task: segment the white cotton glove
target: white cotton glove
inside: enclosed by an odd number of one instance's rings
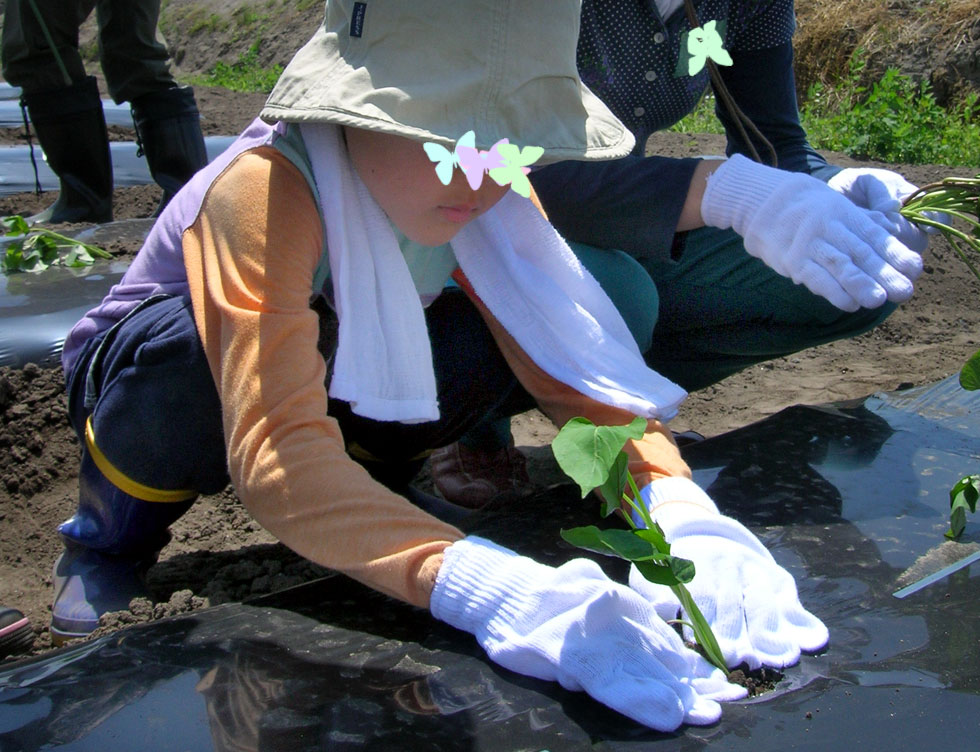
[[[641,497],[671,545],[671,554],[694,561],[695,575],[687,587],[713,631],[729,668],[746,662],[751,670],[763,665],[780,668],[797,662],[802,651],[815,651],[827,645],[829,637],[827,627],[801,605],[793,577],[777,563],[757,538],[744,526],[731,518],[720,514],[711,499],[694,483],[686,478],[672,477],[656,480],[641,490]],[[664,619],[677,619],[681,606],[670,588],[648,582],[634,566],[629,575],[630,586],[647,599]],[[693,639],[690,629],[685,627],[686,637]]]
[[[928,235],[937,232],[934,228],[922,228],[898,214],[905,199],[916,191],[917,187],[895,171],[873,168],[845,168],[829,179],[827,184],[860,207],[884,214],[887,222],[883,226],[909,248],[921,254],[928,246]],[[948,224],[949,217],[941,213],[932,213],[937,220]]]
[[[922,271],[922,259],[885,228],[891,225],[882,214],[862,209],[812,176],[775,169],[736,154],[726,161],[709,177],[701,205],[701,214],[706,224],[724,229],[731,228],[742,236],[746,250],[779,273],[806,287],[844,311],[856,311],[859,307],[876,308],[887,301],[904,302],[912,296],[914,281]]]
[[[565,689],[587,692],[596,700],[651,728],[669,732],[684,723],[705,725],[718,721],[721,712],[718,702],[744,698],[745,688],[727,682],[725,675],[683,644],[677,633],[659,617],[650,604],[626,586],[611,581],[593,561],[577,558],[555,569],[472,535],[447,547],[432,595],[430,609],[436,618],[474,635],[491,659],[507,669],[535,678],[558,681]]]

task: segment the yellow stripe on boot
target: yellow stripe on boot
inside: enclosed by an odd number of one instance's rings
[[[85,437],[87,451],[98,469],[109,481],[123,492],[143,501],[152,502],[181,502],[191,500],[198,496],[198,492],[194,490],[161,490],[140,483],[130,478],[113,465],[96,446],[91,416],[86,421]]]

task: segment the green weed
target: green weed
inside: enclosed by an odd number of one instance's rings
[[[216,32],[227,28],[227,21],[217,14],[207,14],[201,10],[201,13],[195,16],[188,29],[188,33],[195,34],[202,32]]]
[[[862,66],[859,50],[852,62],[849,75],[833,88],[818,83],[810,87],[801,109],[802,124],[815,148],[845,153],[856,158],[913,164],[980,165],[980,97],[974,92],[946,110],[938,104],[927,82],[917,83],[894,69],[887,70],[880,80],[869,88],[859,83]],[[715,98],[708,94],[694,110],[669,130],[682,133],[725,133],[715,114]]]
[[[715,97],[709,94],[702,98],[693,111],[668,129],[672,131],[682,133],[694,133],[723,134],[724,130],[715,113]]]
[[[854,72],[844,85],[831,92],[818,83],[812,87],[802,110],[802,121],[813,145],[818,148],[844,152],[856,158],[915,164],[926,163],[956,165],[980,163],[980,102],[975,92],[947,111],[937,103],[928,82],[916,83],[895,69],[889,69],[869,90],[857,84]]]
[[[232,12],[232,16],[236,21],[239,26],[248,26],[253,25],[268,18],[268,16],[258,13],[252,7],[246,6],[242,6]]]
[[[258,48],[261,40],[257,40],[250,47],[235,63],[218,62],[209,74],[196,78],[191,83],[209,86],[220,86],[234,91],[245,92],[267,92],[271,91],[283,69],[282,65],[276,64],[271,69],[261,67],[258,62]]]

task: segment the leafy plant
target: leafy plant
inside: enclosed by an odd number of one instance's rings
[[[642,519],[644,527],[637,526],[630,514],[622,515],[631,529],[600,529],[594,525],[560,531],[562,538],[573,545],[602,555],[617,557],[631,562],[648,581],[670,587],[691,620],[688,624],[709,661],[727,674],[728,670],[713,632],[685,586],[695,576],[695,566],[690,560],[670,555],[670,546],[658,524],[653,520],[628,469],[628,457],[622,449],[627,440],[642,438],[648,422],[638,416],[627,426],[597,426],[587,419],[579,417],[568,421],[552,442],[552,451],[560,467],[580,488],[583,499],[590,491],[598,490],[602,498],[601,515],[607,517],[623,509],[624,504]],[[628,485],[632,495],[624,492]]]
[[[800,109],[801,122],[811,142],[817,148],[843,152],[858,158],[921,164],[974,165],[980,161],[980,95],[973,91],[959,101],[943,107],[937,102],[928,82],[919,83],[893,69],[888,71],[870,88],[861,83],[865,58],[859,49],[853,58],[850,73],[834,87],[818,83],[809,88]],[[688,134],[698,133],[723,134],[724,130],[715,112],[716,100],[710,93],[686,116],[670,127],[670,131]]]
[[[244,92],[270,92],[284,69],[279,63],[270,68],[261,67],[258,60],[259,41],[255,41],[249,48],[235,63],[230,64],[219,61],[208,75],[203,77],[194,79],[194,82],[209,86],[220,86],[233,91]]]
[[[946,109],[937,103],[929,82],[917,82],[890,67],[870,89],[860,83],[865,60],[858,50],[852,60],[850,73],[836,88],[817,83],[809,89],[801,113],[802,123],[816,148],[840,151],[857,158],[910,163],[972,164],[980,160],[980,98],[973,92]]]
[[[17,238],[8,244],[0,260],[0,268],[4,273],[19,272],[38,273],[54,265],[76,268],[91,265],[97,258],[111,258],[111,254],[101,248],[44,228],[31,228],[20,214],[1,218],[5,238]]]
[[[980,498],[980,475],[969,475],[964,477],[954,485],[950,492],[951,513],[950,518],[950,528],[944,535],[950,539],[956,539],[962,534],[966,523],[966,511],[976,512],[977,503]]]
[[[716,100],[712,94],[706,94],[691,112],[671,126],[667,130],[688,134],[723,134],[725,130],[715,112]]]
[[[980,280],[980,272],[970,256],[975,253],[980,263],[980,174],[973,178],[950,177],[922,187],[906,199],[900,213],[908,219],[920,225],[935,228],[944,235],[976,277]],[[956,225],[942,221],[936,217],[935,213],[945,213],[953,220],[957,220],[967,225],[967,230],[960,230]]]
[[[980,282],[980,223],[980,174],[973,178],[950,177],[924,186],[907,198],[900,212],[904,217],[920,225],[938,230],[949,242],[965,264]],[[980,389],[980,350],[967,361],[961,370],[959,380],[964,389],[973,390]],[[950,218],[948,222],[942,221],[937,214],[945,214]],[[967,229],[961,229],[953,222],[965,224]]]
[[[907,219],[921,225],[934,228],[943,234],[980,282],[980,271],[976,262],[980,262],[980,174],[973,178],[952,177],[924,186],[907,198],[900,212]],[[980,491],[980,475],[969,475],[962,478],[950,491],[951,517],[949,530],[944,534],[951,539],[959,538],[965,527],[966,511],[975,512]],[[963,365],[959,375],[959,383],[965,390],[980,390],[980,350]],[[937,218],[937,212],[951,217],[948,223]],[[967,225],[965,230],[958,228],[953,222]]]

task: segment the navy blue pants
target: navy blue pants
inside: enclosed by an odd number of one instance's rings
[[[70,422],[83,441],[86,420],[91,417],[97,446],[112,464],[131,479],[157,489],[195,489],[203,494],[221,491],[229,481],[219,399],[193,319],[190,301],[183,297],[161,297],[150,300],[110,330],[86,343],[68,380]],[[503,411],[510,415],[528,408],[530,400],[507,365],[478,311],[461,290],[447,290],[426,310],[441,416],[437,421],[410,425],[376,421],[353,414],[346,403],[330,399],[327,412],[338,420],[348,446],[355,444],[381,462],[407,465],[428,450],[451,443],[488,414]]]

